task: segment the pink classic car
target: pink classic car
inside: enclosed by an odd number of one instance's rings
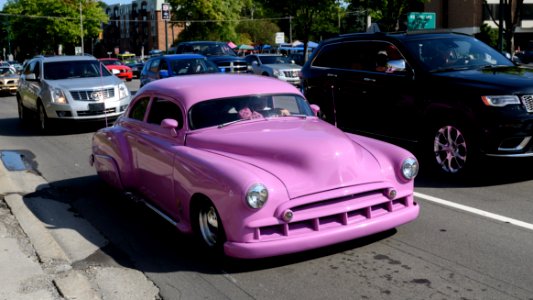
[[[105,182],[140,199],[183,232],[196,235],[202,247],[238,258],[255,258],[282,255],[330,245],[385,231],[414,220],[419,215],[419,207],[413,198],[413,181],[418,171],[418,162],[408,151],[384,142],[344,132],[316,117],[318,107],[310,106],[302,94],[293,85],[271,78],[252,75],[210,74],[169,78],[153,82],[138,91],[124,115],[113,126],[97,131],[93,137],[91,163]]]

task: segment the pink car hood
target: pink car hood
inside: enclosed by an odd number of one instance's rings
[[[274,119],[253,121],[235,124],[220,128],[193,133],[187,137],[187,146],[210,151],[245,162],[269,172],[280,179],[284,183],[291,198],[342,187],[384,180],[381,171],[381,167],[375,157],[363,147],[355,143],[341,131],[330,125],[314,119],[306,120],[292,118],[280,119]]]

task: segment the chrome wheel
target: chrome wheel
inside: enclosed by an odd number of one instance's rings
[[[464,134],[456,127],[449,125],[443,127],[438,130],[435,136],[433,145],[435,158],[438,165],[447,173],[456,173],[464,168],[467,158],[467,143]]]
[[[207,246],[211,248],[216,246],[220,243],[221,235],[220,237],[221,227],[219,221],[218,215],[213,205],[207,205],[200,208],[198,213],[199,229],[200,234],[202,239]]]

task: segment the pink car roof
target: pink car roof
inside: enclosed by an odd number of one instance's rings
[[[180,100],[187,109],[199,102],[206,100],[247,95],[266,94],[296,94],[304,97],[299,90],[290,84],[280,80],[263,76],[255,75],[233,74],[199,74],[195,75],[179,76],[154,81],[142,88],[136,96],[147,93],[155,93],[168,95]]]

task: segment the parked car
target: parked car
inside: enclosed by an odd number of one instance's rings
[[[9,92],[7,93],[15,94],[17,90],[19,78],[20,77],[13,67],[9,66],[0,66],[0,92]]]
[[[133,79],[133,73],[131,68],[118,59],[114,58],[100,58],[99,61],[110,71],[115,75],[120,78],[125,80],[130,81]]]
[[[25,63],[25,68],[20,78],[16,95],[18,106],[19,119],[26,121],[31,113],[36,113],[39,120],[39,128],[44,132],[48,131],[54,122],[65,121],[90,121],[113,120],[123,113],[131,100],[129,92],[124,82],[112,74],[95,58],[91,56],[54,56],[50,57],[38,56]]]
[[[8,61],[8,63],[9,63],[11,67],[13,67],[18,74],[20,74],[22,72],[23,66],[22,64],[16,61]]]
[[[203,247],[213,251],[223,250],[226,255],[242,258],[268,257],[312,249],[358,238],[393,228],[414,220],[420,211],[413,198],[413,181],[419,165],[412,154],[402,148],[376,140],[343,132],[315,116],[318,107],[311,107],[297,88],[280,80],[255,75],[203,74],[181,76],[154,81],[138,91],[127,111],[112,127],[99,130],[93,136],[91,162],[102,179],[116,189],[130,192],[131,197],[144,202],[184,233],[195,234]]]
[[[237,56],[236,52],[228,46],[226,42],[208,41],[190,41],[186,42],[182,42],[177,45],[175,49],[175,54],[181,54],[194,53],[203,55],[216,64],[221,72],[230,73],[249,73],[251,72],[248,64],[244,58]]]
[[[251,66],[253,73],[259,75],[274,77],[292,84],[298,86],[300,85],[300,72],[302,67],[296,64],[287,57],[279,54],[252,54],[245,57],[246,60]]]
[[[519,62],[524,64],[528,64],[533,62],[533,50],[525,50],[515,54],[515,55],[518,59]]]
[[[140,78],[140,74],[143,68],[145,63],[142,60],[138,59],[132,59],[134,60],[129,60],[124,62],[126,66],[130,67],[132,71],[132,77],[135,78]]]
[[[169,55],[163,55],[150,58],[145,64],[141,72],[140,79],[140,85],[141,87],[150,82],[156,80],[176,76],[207,73],[218,73],[219,71],[217,65],[207,59],[205,56],[197,54],[173,54]]]
[[[533,70],[516,65],[497,51],[471,36],[455,33],[363,33],[342,35],[322,42],[311,58],[302,69],[304,92],[310,102],[320,105],[323,117],[329,122],[348,132],[359,133],[405,145],[415,145],[418,158],[427,157],[429,165],[445,174],[458,175],[476,169],[479,158],[488,156],[507,157],[520,157],[533,156],[533,133],[531,129],[533,122]]]

